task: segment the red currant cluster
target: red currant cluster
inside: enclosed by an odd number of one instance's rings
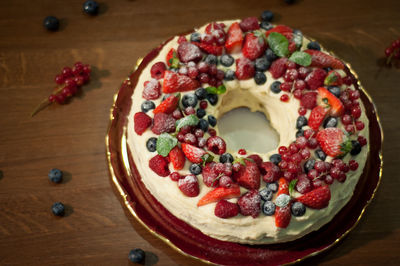
[[[390,46],[385,49],[385,55],[387,58],[387,64],[390,64],[392,60],[392,58],[399,59],[400,59],[400,38],[392,42]]]
[[[55,102],[59,104],[64,104],[68,97],[75,96],[81,86],[87,83],[90,79],[91,68],[90,65],[81,63],[82,62],[76,62],[72,68],[68,67],[64,67],[61,72],[61,73],[55,76],[55,81],[58,86],[54,89],[52,94],[42,101],[33,112],[32,116],[34,115],[47,106]]]

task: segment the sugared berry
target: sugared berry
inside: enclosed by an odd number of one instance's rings
[[[316,149],[315,152],[316,157],[323,161],[325,161],[326,157],[326,154],[320,149]]]
[[[336,127],[338,122],[336,117],[335,117],[330,116],[326,118],[323,123],[323,127],[326,128],[332,127]]]
[[[220,63],[224,66],[229,67],[233,64],[235,60],[234,59],[231,55],[225,54],[220,57]]]
[[[220,162],[223,163],[233,163],[234,159],[232,155],[229,153],[225,153],[221,155],[219,159]]]
[[[262,207],[262,211],[266,216],[270,216],[274,215],[276,207],[274,203],[271,201],[268,201],[264,202],[264,203]]]
[[[257,58],[255,61],[255,67],[256,71],[264,72],[264,71],[268,70],[271,64],[268,60],[266,56],[262,56],[264,57]]]
[[[272,200],[273,194],[273,193],[269,188],[265,187],[265,188],[259,191],[260,196],[262,200],[267,201],[268,201]]]
[[[206,98],[207,94],[207,92],[205,88],[199,87],[201,88],[199,88],[195,90],[195,94],[198,100],[202,100]],[[204,107],[203,109],[205,109]]]
[[[148,139],[146,143],[146,146],[149,151],[152,152],[156,151],[157,138],[153,137],[152,137]]]
[[[196,95],[191,93],[187,93],[189,94],[185,94],[182,98],[182,104],[185,108],[191,106],[191,107],[195,107],[197,104],[198,100]]]
[[[205,132],[207,131],[209,126],[208,121],[204,119],[200,119],[198,124],[198,128],[199,128],[203,130]]]
[[[199,32],[195,32],[191,34],[190,39],[191,42],[200,42],[201,40],[201,34]]]
[[[291,207],[291,214],[292,212],[293,216],[295,216],[299,217],[304,215],[306,211],[306,209],[303,203],[299,202],[294,202]]]
[[[213,70],[211,72],[214,72],[214,69],[216,69],[216,64],[218,63],[218,59],[217,56],[216,56],[212,54],[208,54],[205,58],[204,60],[209,66],[209,72],[211,75],[210,70],[212,68]]]
[[[224,80],[229,81],[234,80],[236,76],[235,77],[235,72],[232,70],[227,70],[224,77]]]
[[[304,165],[304,172],[307,173],[314,168],[315,162],[315,160],[313,159],[309,159],[309,161],[308,159]]]
[[[200,165],[198,164],[192,164],[189,169],[190,172],[195,175],[199,175],[202,171],[202,169]]]
[[[273,28],[273,26],[270,22],[264,21],[263,20],[260,24],[260,27],[265,30],[267,31]]]
[[[270,162],[275,163],[273,164],[278,165],[281,161],[282,159],[280,154],[274,154],[269,157]]]

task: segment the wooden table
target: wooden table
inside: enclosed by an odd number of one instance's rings
[[[163,1],[125,0],[101,2],[100,14],[94,18],[81,13],[82,1],[42,1],[2,0],[0,4],[0,169],[2,173],[0,180],[0,264],[42,265],[57,264],[126,265],[129,250],[138,247],[147,251],[147,264],[169,265],[201,264],[176,252],[148,232],[137,222],[126,215],[111,184],[106,162],[104,138],[106,134],[113,97],[121,83],[134,66],[137,59],[168,37],[215,19],[227,19],[258,15],[267,8],[277,13],[274,23],[283,23],[302,30],[305,34],[317,39],[324,45],[352,64],[363,84],[375,101],[384,127],[385,139],[384,157],[385,163],[383,178],[379,191],[357,228],[341,243],[327,253],[307,261],[326,265],[345,264],[398,264],[400,260],[400,215],[399,206],[400,124],[399,119],[400,69],[383,67],[382,61],[384,48],[400,35],[399,0],[320,1],[300,0],[296,4],[288,5],[279,0],[210,1]],[[71,66],[76,60],[93,65],[92,80],[81,95],[64,106],[51,106],[31,119],[30,112],[54,87],[54,76],[65,66]],[[55,15],[61,19],[61,29],[54,33],[43,30],[42,21],[46,15]],[[55,167],[65,170],[65,181],[58,185],[51,184],[47,177],[48,170]],[[49,210],[54,201],[62,201],[68,206],[66,217],[57,220]]]

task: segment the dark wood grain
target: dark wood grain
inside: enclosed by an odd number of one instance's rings
[[[376,103],[384,128],[384,169],[381,187],[360,223],[348,237],[333,249],[306,262],[328,265],[341,264],[398,264],[400,257],[399,171],[400,127],[398,112],[400,69],[383,67],[382,58],[384,48],[393,40],[400,37],[399,0],[320,1],[300,0],[294,5],[287,5],[281,0],[259,1],[248,0],[234,1],[147,1],[137,0],[101,1],[101,14],[94,18],[81,13],[82,1],[40,1],[2,0],[0,6],[0,171],[0,264],[41,265],[67,264],[104,265],[128,265],[127,255],[130,249],[140,247],[148,252],[148,264],[166,265],[177,264],[183,265],[199,263],[178,253],[148,232],[128,215],[122,207],[110,182],[106,161],[104,140],[109,120],[109,112],[115,92],[139,58],[168,37],[216,19],[227,19],[257,15],[266,8],[277,13],[275,22],[289,25],[320,41],[323,45],[351,64]],[[30,112],[53,89],[53,77],[63,66],[70,65],[79,60],[91,64],[94,68],[91,83],[84,88],[84,93],[65,106],[52,106],[30,119]],[[61,30],[54,33],[44,31],[41,20],[48,15],[61,17]],[[54,185],[48,182],[47,173],[54,166],[67,172],[65,183]],[[61,201],[68,205],[66,218],[57,219],[51,214],[50,207],[54,201]]]

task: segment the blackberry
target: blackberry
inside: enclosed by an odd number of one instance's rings
[[[280,81],[275,81],[271,84],[270,88],[272,92],[277,94],[281,92],[281,91],[280,87],[281,83]]]
[[[267,216],[272,216],[275,212],[276,207],[274,203],[271,201],[265,201],[262,207],[262,212]]]
[[[273,194],[273,193],[270,189],[266,187],[266,188],[263,189],[259,191],[260,196],[264,201],[268,201],[272,200]]]
[[[199,175],[202,171],[202,169],[200,165],[198,164],[192,164],[189,169],[190,172],[195,175]]]
[[[216,94],[208,94],[207,96],[207,100],[209,101],[211,105],[216,105],[218,101],[218,95]]]
[[[185,108],[190,107],[188,106],[195,107],[197,104],[198,100],[196,95],[195,94],[189,93],[190,94],[185,94],[182,98],[182,104]]]
[[[227,70],[224,77],[224,80],[230,81],[235,79],[236,78],[235,73],[233,70]]]
[[[273,164],[278,165],[281,161],[282,159],[280,154],[274,154],[269,157],[270,162],[275,163]]]
[[[205,88],[199,87],[201,88],[196,89],[195,92],[196,97],[197,95],[198,100],[202,100],[206,98],[207,94],[207,92]]]
[[[296,128],[299,129],[300,129],[308,124],[307,118],[304,116],[299,116],[296,121]]]
[[[209,65],[217,65],[218,61],[217,56],[216,56],[212,54],[209,54],[205,57],[204,61]]]
[[[327,156],[326,155],[322,150],[318,148],[318,149],[315,150],[315,153],[316,157],[323,161],[325,161],[325,160]]]
[[[155,152],[156,151],[156,147],[157,139],[158,138],[152,137],[148,139],[146,143],[146,145],[147,149],[151,152]]]
[[[323,125],[324,128],[335,127],[337,126],[337,122],[338,124],[337,118],[330,116],[324,120]]]
[[[60,170],[56,168],[49,170],[48,176],[50,181],[56,183],[61,183],[62,181],[63,176],[63,172]]]
[[[131,250],[128,257],[131,262],[138,263],[143,261],[145,257],[145,252],[141,249],[137,248],[132,250]]]
[[[206,115],[206,111],[204,109],[198,108],[200,109],[197,109],[196,113],[197,117],[202,118]]]
[[[52,206],[52,208],[51,208],[54,215],[59,216],[64,216],[65,212],[65,207],[63,203],[59,202],[55,202]]]
[[[256,71],[264,72],[265,71],[269,69],[271,64],[268,60],[266,56],[262,56],[264,57],[257,58],[255,61],[255,67]]]
[[[300,202],[297,202],[293,203],[291,207],[291,211],[294,216],[303,216],[305,214],[306,210],[305,205]]]
[[[211,124],[212,128],[213,126],[214,128],[217,123],[217,119],[212,115],[208,115],[208,120],[210,126]]]
[[[261,85],[265,83],[267,79],[266,75],[262,72],[258,72],[258,70],[255,74],[254,78],[255,82],[257,85]]]
[[[314,41],[312,41],[308,43],[307,46],[308,49],[317,50],[321,50],[321,48],[318,42]]]
[[[155,106],[154,102],[148,100],[144,101],[141,105],[141,108],[142,112],[146,112],[145,113],[149,111],[150,110],[155,109],[156,106]]]
[[[200,33],[196,32],[195,32],[191,34],[190,39],[191,42],[199,42],[201,41],[201,37]]]
[[[221,155],[219,159],[220,162],[223,163],[233,163],[234,159],[232,155],[229,153],[225,153]]]
[[[225,54],[220,57],[220,63],[224,66],[229,67],[233,64],[235,60],[231,55]]]
[[[47,30],[52,31],[57,31],[59,28],[59,22],[58,18],[57,18],[53,16],[47,16],[43,21],[43,25]]]

